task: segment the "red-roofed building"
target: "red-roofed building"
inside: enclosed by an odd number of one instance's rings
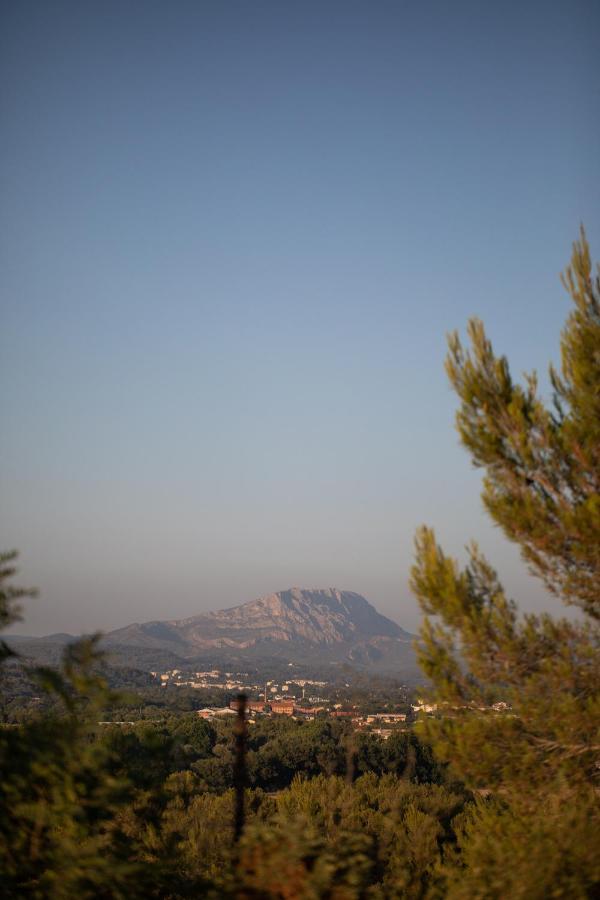
[[[292,716],[294,712],[294,705],[293,701],[271,701],[270,705],[272,713],[278,715],[285,715]]]

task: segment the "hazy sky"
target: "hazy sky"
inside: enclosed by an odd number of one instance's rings
[[[335,586],[359,591],[407,628],[416,629],[420,615],[407,587],[414,530],[423,521],[436,526],[443,546],[455,553],[476,536],[524,608],[555,608],[481,511],[479,479],[452,428],[456,402],[443,373],[446,333],[477,313],[516,373],[557,360],[558,336],[570,303],[558,279],[583,221],[596,259],[600,257],[600,4],[590,2],[326,2],[181,2],[18,2],[2,4],[0,60],[0,286],[1,322],[0,545],[21,550],[22,580],[42,589],[17,630],[27,634],[117,627],[133,621],[184,616],[237,603],[289,586]]]

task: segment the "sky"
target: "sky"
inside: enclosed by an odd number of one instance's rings
[[[487,521],[480,499],[481,476],[460,446],[453,425],[457,402],[443,374],[446,334],[477,314],[516,375],[537,368],[544,386],[548,362],[559,359],[559,334],[570,306],[559,278],[583,222],[596,260],[600,257],[600,5],[590,2],[312,2],[152,2],[28,2],[3,2],[0,14],[0,397],[0,547],[20,549],[20,581],[41,588],[15,631],[30,634],[115,628],[136,621],[175,618],[233,605],[291,586],[355,589],[410,631],[418,628],[421,615],[408,587],[415,528],[433,524],[445,549],[463,559],[465,543],[476,537],[523,610],[561,609],[528,574],[515,548]]]

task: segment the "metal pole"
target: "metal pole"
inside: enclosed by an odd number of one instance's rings
[[[234,832],[234,843],[238,842],[243,831],[245,818],[245,789],[247,780],[246,759],[247,726],[246,715],[247,696],[242,693],[237,696],[237,714],[234,726],[234,734],[235,738],[233,779],[235,794]]]

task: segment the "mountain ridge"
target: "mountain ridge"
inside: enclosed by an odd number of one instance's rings
[[[306,588],[292,587],[232,607],[181,618],[138,622],[104,633],[100,643],[112,662],[127,666],[133,658],[143,668],[153,672],[163,666],[180,667],[190,665],[217,667],[238,667],[246,664],[255,666],[269,662],[302,664],[314,667],[347,665],[367,671],[413,678],[419,675],[413,644],[415,636],[381,613],[360,593],[333,588]],[[59,633],[43,637],[7,636],[27,656],[58,660],[65,645],[77,639],[74,635]]]
[[[375,609],[364,596],[352,591],[341,591],[336,588],[307,588],[292,587],[228,608],[179,619],[158,620],[133,624],[104,634],[103,643],[108,649],[130,647],[171,651],[188,660],[210,653],[258,656],[262,653],[293,658],[317,658],[322,661],[345,662],[377,668],[393,669],[397,666],[414,668],[413,635]]]

